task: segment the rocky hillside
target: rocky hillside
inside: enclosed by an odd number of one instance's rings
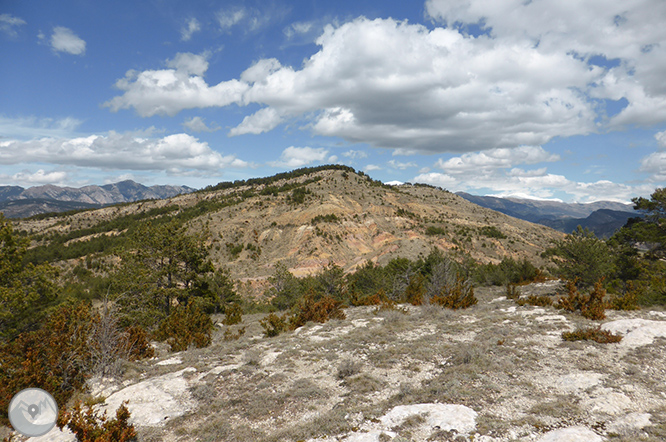
[[[465,253],[481,262],[498,262],[504,257],[527,258],[537,265],[543,264],[540,254],[554,241],[563,235],[549,228],[524,221],[475,205],[454,194],[434,187],[405,185],[397,187],[386,186],[347,167],[317,169],[285,178],[266,179],[251,183],[222,184],[208,190],[161,200],[104,208],[63,217],[35,220],[20,220],[16,228],[44,236],[44,244],[52,234],[70,235],[72,242],[93,241],[101,235],[113,238],[121,236],[128,229],[103,231],[105,225],[111,226],[114,220],[143,217],[141,223],[152,216],[175,216],[185,219],[193,232],[207,232],[213,261],[229,268],[234,278],[259,279],[270,275],[276,262],[283,261],[296,276],[311,274],[333,263],[349,271],[369,260],[383,264],[396,257],[415,259],[436,247],[444,251]],[[83,234],[90,231],[97,226],[96,234]]]
[[[373,307],[346,308],[346,319],[320,324],[311,323],[273,338],[265,338],[258,322],[263,315],[245,316],[241,326],[247,331],[237,340],[224,340],[225,326],[218,327],[211,347],[169,354],[160,345],[158,358],[126,365],[120,379],[91,380],[92,396],[102,399],[111,413],[127,398],[141,441],[233,441],[384,442],[427,441],[539,442],[666,441],[666,311],[607,312],[607,320],[596,323],[551,307],[518,306],[503,296],[503,288],[477,289],[478,304],[468,309],[454,311],[432,306],[404,306],[406,313],[393,310],[375,313]],[[590,341],[564,342],[561,333],[595,325],[624,336],[620,343],[600,344]],[[521,287],[523,294],[554,294],[559,285],[555,282]],[[32,441],[72,441],[72,436],[57,431]]]

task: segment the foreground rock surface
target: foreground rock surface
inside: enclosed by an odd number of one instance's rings
[[[391,311],[375,313],[373,307],[347,308],[345,320],[312,325],[272,338],[265,338],[258,322],[264,315],[244,316],[245,335],[234,341],[223,341],[224,327],[218,327],[212,347],[171,354],[161,348],[156,359],[128,365],[122,379],[95,383],[91,391],[106,398],[104,407],[112,414],[121,402],[127,399],[141,441],[295,441],[326,442],[478,441],[489,442],[666,441],[666,314],[662,311],[607,312],[607,320],[595,322],[551,308],[521,307],[503,297],[503,288],[478,288],[479,303],[470,309],[454,311],[431,307],[404,306],[406,313]],[[625,337],[619,344],[599,344],[589,341],[563,342],[562,332],[598,325]],[[535,285],[522,288],[523,294],[551,292],[555,286]],[[56,433],[31,441],[71,441],[74,437]]]

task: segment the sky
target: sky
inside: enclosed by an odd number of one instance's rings
[[[340,0],[264,1],[164,0],[108,1],[77,0],[1,0],[0,13],[0,184],[28,187],[46,184],[79,187],[131,179],[146,185],[169,184],[201,188],[218,182],[267,176],[305,166],[343,163],[385,182],[419,182],[480,195],[511,196],[578,202],[605,200],[629,202],[633,197],[647,196],[666,183],[666,4],[664,0]]]

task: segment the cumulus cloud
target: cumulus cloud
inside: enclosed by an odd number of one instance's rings
[[[205,56],[187,53],[183,53],[166,63],[170,69],[139,71],[131,70],[127,72],[125,78],[118,80],[115,85],[119,90],[125,91],[123,95],[115,97],[103,104],[114,112],[123,109],[134,108],[139,115],[145,117],[156,115],[166,115],[173,116],[185,109],[224,106],[239,102],[248,87],[246,83],[236,80],[223,82],[211,87],[204,80],[202,76],[208,68],[208,63]]]
[[[544,162],[553,162],[561,159],[558,155],[549,153],[540,146],[523,146],[516,148],[497,148],[482,152],[470,153],[463,154],[462,156],[452,158],[446,161],[439,159],[435,166],[451,174],[486,173],[496,169],[509,168],[517,164],[536,164]]]
[[[24,171],[14,174],[10,177],[6,176],[0,178],[4,181],[14,183],[13,185],[29,186],[47,184],[53,184],[57,185],[66,183],[69,177],[67,173],[62,171],[55,171],[47,172],[42,169],[40,169],[35,172]]]
[[[413,181],[417,183],[423,183],[441,187],[446,188],[457,185],[459,181],[455,178],[446,174],[434,172],[429,173],[420,174],[415,177]]]
[[[281,167],[296,168],[306,166],[313,163],[322,162],[327,158],[328,151],[323,148],[299,147],[291,146],[283,150],[279,161],[268,163],[274,167]]]
[[[75,34],[73,31],[65,27],[55,27],[51,39],[51,46],[54,52],[63,52],[75,55],[84,55],[86,48],[86,42]]]
[[[237,127],[233,128],[229,131],[229,136],[235,136],[245,134],[258,134],[269,131],[275,128],[282,120],[278,112],[272,108],[268,107],[262,109],[251,115],[245,117],[241,123]]]
[[[185,108],[257,104],[265,108],[234,129],[232,133],[258,133],[275,128],[278,114],[281,121],[299,117],[310,122],[304,126],[315,134],[342,138],[347,141],[392,149],[396,152],[461,153],[492,149],[543,145],[553,138],[587,134],[600,130],[600,124],[612,129],[629,124],[650,124],[666,121],[666,83],[662,82],[666,63],[666,29],[661,18],[666,15],[666,2],[634,0],[630,3],[601,0],[561,4],[545,1],[427,0],[426,11],[436,23],[461,25],[431,28],[389,18],[371,20],[361,17],[338,26],[326,25],[315,42],[320,48],[299,66],[285,66],[275,59],[261,59],[237,78],[208,86],[203,71],[179,76],[176,70],[132,72],[116,84],[124,93],[107,103],[112,110],[135,108],[140,115],[173,115]],[[249,22],[255,13],[246,8],[220,10],[217,19],[223,29]],[[624,100],[629,104],[617,114],[604,120],[603,99]],[[309,23],[294,23],[285,32],[290,35],[310,31]],[[479,24],[487,31],[477,36],[465,34],[465,25]]]
[[[651,175],[650,180],[657,182],[662,182],[666,181],[666,152],[662,151],[663,152],[655,152],[641,159],[640,171]]]
[[[18,35],[17,28],[27,23],[23,19],[13,16],[10,14],[0,14],[0,32],[5,33],[8,37],[12,38],[16,38]]]
[[[380,166],[372,164],[369,164],[364,167],[364,171],[369,172],[371,171],[382,170],[382,168]]]
[[[189,41],[194,33],[201,30],[201,26],[199,22],[196,18],[192,18],[187,21],[186,25],[181,28],[181,41]]]
[[[218,130],[221,128],[218,126],[210,127],[206,124],[204,118],[196,116],[186,120],[183,124],[183,126],[190,130],[194,132],[213,132]]]
[[[69,139],[45,138],[28,141],[0,141],[0,164],[15,164],[35,162],[46,162],[54,164],[103,169],[123,169],[127,170],[166,171],[171,174],[186,174],[193,171],[208,173],[215,173],[230,167],[248,168],[248,163],[231,155],[224,156],[210,148],[208,144],[186,134],[175,134],[160,138],[152,138],[138,137],[132,134],[122,134],[111,132],[105,135],[95,135]]]

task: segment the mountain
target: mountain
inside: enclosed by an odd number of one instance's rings
[[[538,266],[545,263],[541,253],[564,235],[550,228],[518,219],[481,207],[442,189],[424,185],[387,186],[345,166],[328,166],[301,170],[264,178],[220,184],[197,192],[179,195],[166,200],[151,200],[71,214],[43,219],[19,220],[16,227],[47,239],[39,243],[49,248],[48,237],[66,238],[67,243],[57,243],[57,256],[72,259],[83,256],[76,251],[77,243],[88,242],[82,249],[99,251],[119,240],[138,223],[152,218],[177,216],[193,232],[205,231],[209,235],[210,257],[215,264],[229,268],[234,279],[259,280],[272,275],[275,264],[281,261],[297,276],[312,274],[334,262],[348,272],[370,260],[383,265],[395,257],[414,259],[428,255],[434,248],[453,253],[463,252],[477,261],[496,263],[507,257],[528,259]]]
[[[548,226],[565,233],[570,233],[579,225],[588,228],[600,237],[609,236],[616,230],[624,225],[629,218],[637,216],[632,205],[608,201],[602,201],[584,204],[514,198],[504,198],[472,195],[464,192],[457,192],[457,194],[466,200],[487,208],[524,220]]]
[[[555,220],[544,219],[538,223],[546,225],[554,229],[567,233],[574,231],[579,225],[583,228],[587,228],[601,238],[607,238],[613,235],[615,231],[625,225],[629,219],[637,216],[637,214],[629,212],[606,209],[600,209],[593,212],[586,218],[562,218]]]
[[[177,195],[194,191],[195,189],[185,186],[179,186],[157,185],[148,187],[130,180],[126,180],[118,183],[101,186],[94,185],[78,188],[47,185],[32,187],[27,189],[17,186],[0,186],[0,210],[6,217],[13,218],[31,216],[36,214],[92,208],[110,204],[132,202],[141,200],[170,198]]]

